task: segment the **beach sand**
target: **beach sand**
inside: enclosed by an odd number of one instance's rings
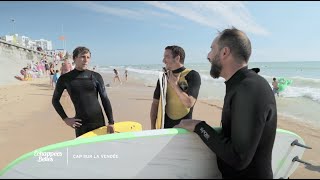
[[[53,91],[49,85],[49,78],[42,78],[27,82],[22,82],[17,85],[0,86],[0,112],[1,116],[0,121],[0,169],[4,168],[6,165],[20,156],[35,149],[51,144],[73,139],[75,138],[74,130],[63,122],[52,106],[51,101]],[[116,122],[123,121],[136,121],[142,124],[144,130],[150,129],[149,113],[153,95],[154,87],[147,87],[140,83],[132,81],[121,84],[115,83],[106,89],[113,108],[114,118]],[[305,140],[306,144],[312,147],[312,150],[306,150],[302,159],[307,161],[313,164],[313,166],[306,167],[300,163],[299,167],[290,178],[320,178],[320,145],[319,141],[320,137],[319,128],[297,123],[293,120],[286,117],[278,116],[278,128],[289,130],[298,134]],[[211,126],[220,126],[220,121],[222,106],[222,102],[218,101],[198,100],[194,109],[193,119],[206,120]],[[67,96],[63,96],[61,99],[62,104],[69,116],[74,116],[73,106]],[[112,77],[106,76],[105,79],[108,83],[112,81]]]

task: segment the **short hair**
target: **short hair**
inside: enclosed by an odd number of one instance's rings
[[[273,78],[274,82],[276,79],[277,78]]]
[[[225,47],[229,47],[232,55],[237,59],[241,60],[239,61],[244,61],[247,63],[249,60],[251,53],[251,43],[249,39],[245,33],[233,27],[230,29],[226,29],[221,32],[219,32],[219,36],[218,41],[217,43],[220,49],[220,50]]]
[[[80,47],[75,48],[73,52],[73,59],[74,59],[80,55],[87,53],[90,53],[90,57],[91,55],[91,54],[90,50],[87,48],[82,46],[78,46]]]
[[[56,70],[56,73],[60,72],[58,71],[60,70]]]
[[[177,57],[179,54],[180,58],[180,63],[183,64],[184,64],[185,54],[185,52],[183,48],[175,45],[171,45],[173,46],[168,46],[164,49],[167,50],[171,50],[172,52],[173,58]]]

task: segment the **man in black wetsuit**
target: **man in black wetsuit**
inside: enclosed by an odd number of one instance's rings
[[[91,57],[91,53],[89,49],[85,47],[77,47],[73,52],[73,59],[76,65],[75,69],[67,73],[60,76],[56,85],[52,100],[52,104],[57,112],[67,125],[71,126],[75,129],[76,137],[100,127],[105,126],[105,121],[103,113],[100,105],[98,99],[98,93],[99,93],[104,109],[108,119],[108,123],[107,130],[110,134],[114,132],[114,123],[112,109],[109,99],[107,95],[102,76],[98,73],[87,69]],[[66,114],[60,102],[60,98],[65,88],[67,90],[74,105],[76,113],[75,117],[69,118]]]
[[[185,53],[182,47],[176,46],[166,46],[164,54],[163,62],[166,66],[168,83],[167,88],[166,98],[165,117],[164,128],[171,128],[179,123],[181,119],[192,118],[193,108],[196,102],[198,96],[201,83],[201,79],[199,73],[194,70],[185,68],[184,65]],[[156,88],[154,92],[153,99],[150,112],[151,125],[151,129],[156,129],[156,124],[157,112],[159,103],[160,95],[160,84],[158,79]]]
[[[239,30],[234,28],[227,29],[222,32],[216,37],[211,46],[211,50],[208,55],[208,59],[211,64],[211,69],[210,73],[213,78],[224,77],[226,86],[226,95],[225,95],[221,121],[222,129],[218,132],[203,121],[197,120],[182,120],[180,124],[174,127],[185,128],[198,134],[206,145],[216,154],[218,167],[222,174],[223,178],[273,178],[272,163],[272,151],[274,143],[277,125],[277,113],[276,102],[271,87],[265,79],[247,67],[248,60],[251,54],[251,44],[246,34]]]

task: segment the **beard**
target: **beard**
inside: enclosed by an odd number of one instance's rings
[[[214,78],[216,79],[220,77],[221,72],[222,68],[222,65],[221,65],[219,57],[218,58],[217,54],[211,62],[211,66],[210,75]]]

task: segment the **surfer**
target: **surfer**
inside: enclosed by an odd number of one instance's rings
[[[185,53],[182,47],[176,46],[166,46],[164,54],[163,62],[166,66],[166,72],[168,83],[166,97],[165,117],[164,128],[171,128],[175,125],[179,124],[181,119],[192,118],[193,108],[196,102],[198,96],[201,83],[201,79],[199,74],[196,70],[186,69],[184,66]],[[151,129],[155,129],[155,127],[160,96],[160,85],[158,80],[156,88],[154,92],[152,105],[151,106],[150,116],[151,120]]]
[[[114,123],[112,109],[111,104],[107,95],[102,76],[98,73],[87,69],[91,57],[91,53],[89,49],[85,47],[77,47],[73,52],[73,59],[76,65],[75,69],[67,73],[60,76],[56,85],[52,100],[52,104],[57,112],[67,125],[75,128],[76,137],[100,127],[105,126],[105,121],[103,113],[100,105],[98,99],[98,95],[99,93],[102,103],[103,107],[108,119],[108,125],[107,129],[110,133],[114,133]],[[69,118],[66,114],[60,102],[60,98],[65,88],[67,90],[74,105],[76,113],[76,117]]]
[[[251,53],[251,43],[245,33],[235,28],[231,29],[226,29],[220,33],[214,40],[211,46],[211,50],[208,55],[208,59],[211,64],[211,68],[210,75],[214,78],[224,77],[226,86],[226,94],[225,96],[221,122],[222,128],[221,132],[216,131],[204,121],[198,120],[183,120],[175,128],[184,128],[190,131],[193,131],[199,135],[203,141],[217,156],[217,164],[222,174],[223,178],[260,178],[273,179],[272,164],[272,151],[276,134],[277,122],[277,111],[275,98],[268,82],[262,77],[253,71],[249,69],[247,64]]]

